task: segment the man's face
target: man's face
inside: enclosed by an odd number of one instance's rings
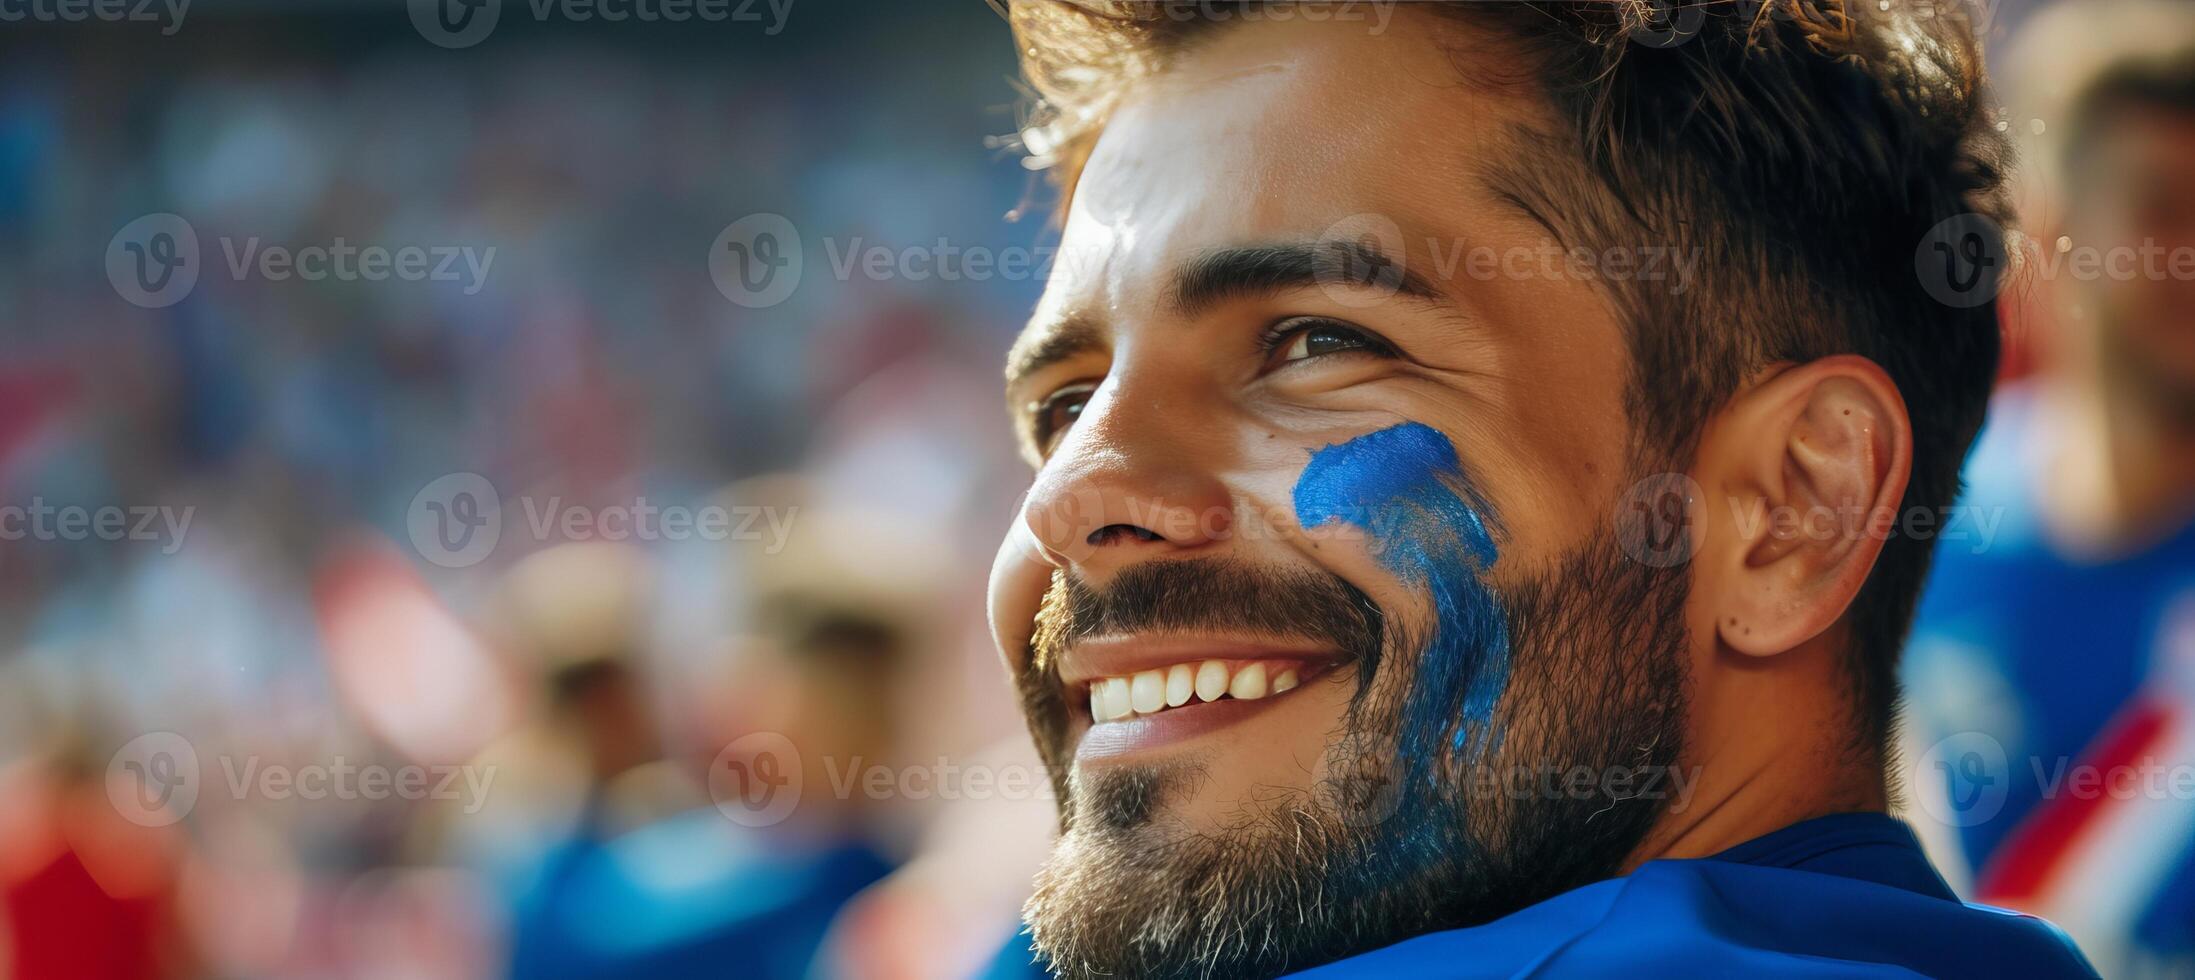
[[[1254,23],[1229,27],[1139,88],[1110,120],[1074,191],[1053,279],[1015,355],[1009,395],[1042,465],[993,576],[992,615],[1042,751],[1063,771],[1063,838],[1028,910],[1039,946],[1063,973],[1268,975],[1433,929],[1482,920],[1619,869],[1657,814],[1656,805],[1599,788],[1614,770],[1671,766],[1680,745],[1684,677],[1682,575],[1624,559],[1607,532],[1620,496],[1640,472],[1622,407],[1630,358],[1619,320],[1592,281],[1542,270],[1553,234],[1488,184],[1497,169],[1529,166],[1511,134],[1544,114],[1530,86],[1488,87],[1494,41],[1407,14],[1392,33],[1372,37],[1361,25]],[[1541,778],[1582,766],[1595,785],[1580,792]]]
[[[2163,402],[2191,422],[2195,422],[2195,298],[2195,280],[2187,277],[2184,259],[2175,275],[2171,257],[2195,248],[2195,175],[2186,164],[2195,154],[2195,117],[2156,109],[2124,108],[2097,127],[2098,137],[2072,175],[2076,196],[2068,208],[2068,232],[2076,245],[2100,249],[2105,256],[2118,258],[2077,291],[2081,303],[2090,307],[2097,331],[2094,340],[2107,373],[2122,386]]]

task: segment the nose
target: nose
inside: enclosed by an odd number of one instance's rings
[[[1211,469],[1218,452],[1200,439],[1210,425],[1182,426],[1150,400],[1132,401],[1120,391],[1098,391],[1036,479],[1023,505],[1022,520],[1046,562],[1096,579],[1134,562],[1208,549],[1229,535],[1234,523],[1231,494]]]

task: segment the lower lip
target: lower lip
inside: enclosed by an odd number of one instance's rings
[[[1258,699],[1226,699],[1182,705],[1151,715],[1092,725],[1086,729],[1077,747],[1076,762],[1081,763],[1103,761],[1134,753],[1165,747],[1225,728],[1269,710],[1285,699],[1281,694]]]

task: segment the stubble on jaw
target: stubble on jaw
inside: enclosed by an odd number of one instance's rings
[[[1518,764],[1672,767],[1682,746],[1684,575],[1625,560],[1612,540],[1585,547],[1552,572],[1504,593],[1504,612],[1518,625],[1511,690],[1496,717],[1502,735],[1491,753],[1405,766],[1396,756],[1417,661],[1387,653],[1426,649],[1425,630],[1386,619],[1379,633],[1382,652],[1365,662],[1351,708],[1329,738],[1316,780],[1309,788],[1263,786],[1228,809],[1229,822],[1215,829],[1194,829],[1170,814],[1169,802],[1193,792],[1206,773],[1202,766],[1067,768],[1065,701],[1049,668],[1025,668],[1023,697],[1032,725],[1060,793],[1063,834],[1024,912],[1038,949],[1059,976],[1265,977],[1325,962],[1424,933],[1476,924],[1620,871],[1662,813],[1661,801],[1611,798],[1515,799],[1472,795],[1475,767]]]

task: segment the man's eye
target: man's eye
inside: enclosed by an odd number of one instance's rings
[[[1086,382],[1065,386],[1029,407],[1033,440],[1040,451],[1048,453],[1058,438],[1076,421],[1097,385]]]
[[[1364,332],[1332,320],[1305,317],[1283,321],[1268,332],[1268,346],[1279,362],[1298,361],[1331,354],[1357,352],[1392,355],[1392,348]]]

